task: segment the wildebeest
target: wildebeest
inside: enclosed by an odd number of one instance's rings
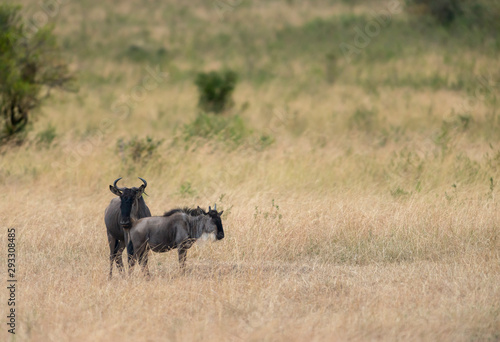
[[[213,210],[209,207],[208,213],[200,208],[194,209],[175,209],[168,212],[161,216],[149,217],[143,218],[135,222],[130,230],[130,240],[133,247],[134,254],[134,258],[139,261],[145,274],[149,277],[148,260],[148,254],[149,250],[161,253],[177,248],[181,270],[184,271],[187,251],[193,244],[198,239],[204,234],[213,234],[218,241],[224,238],[224,233],[221,218],[223,211],[217,212],[215,205]]]
[[[112,277],[113,264],[115,261],[119,272],[123,271],[122,253],[129,240],[127,233],[126,235],[123,228],[128,229],[132,226],[132,222],[141,218],[150,217],[151,213],[142,196],[148,183],[143,179],[139,177],[143,184],[138,188],[134,187],[130,188],[118,188],[117,183],[121,178],[116,179],[113,184],[109,186],[111,192],[119,197],[113,198],[106,209],[104,218],[107,230],[107,234],[110,251],[110,266],[109,277]],[[130,253],[128,256],[129,266],[133,263]]]
[[[185,213],[192,216],[197,216],[203,214],[207,214],[203,209],[198,206],[196,209],[192,208],[185,207],[183,208],[179,208],[173,209],[169,211],[164,213],[163,216],[170,216],[176,213]],[[214,210],[216,210],[215,208],[214,206]]]

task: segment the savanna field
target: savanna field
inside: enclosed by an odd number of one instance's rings
[[[34,111],[24,136],[0,144],[1,291],[1,341],[500,341],[500,69],[499,4],[495,1],[477,1],[477,17],[464,13],[447,26],[434,22],[422,5],[411,6],[404,1],[172,1],[101,1],[63,2],[48,8],[38,1],[21,1],[24,16],[52,26],[64,57],[77,76],[78,92],[54,92]],[[180,273],[177,252],[149,255],[150,280],[145,279],[138,268],[108,280],[109,250],[103,213],[113,196],[108,187],[118,176],[122,186],[140,186],[139,176],[148,181],[145,200],[154,216],[176,207],[214,206],[223,211],[224,239],[213,243],[196,243],[187,253],[187,273]],[[238,76],[231,107],[221,114],[205,113],[198,107],[199,93],[194,81],[199,72],[232,69]],[[16,228],[16,335],[8,333],[7,228]]]

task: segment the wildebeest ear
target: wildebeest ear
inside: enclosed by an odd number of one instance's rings
[[[109,187],[111,192],[117,196],[121,196],[121,192],[117,189],[111,185]]]
[[[222,216],[222,215],[224,211],[223,209],[221,212],[218,212],[218,216]]]
[[[144,192],[144,188],[141,184],[141,187],[137,190],[136,194],[136,198],[139,199],[142,195],[142,194],[146,192]]]

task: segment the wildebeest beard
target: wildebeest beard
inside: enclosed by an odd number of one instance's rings
[[[137,188],[133,188],[131,189],[125,189],[121,197],[121,203],[120,207],[121,213],[120,224],[123,228],[127,229],[131,227],[132,223],[131,222],[131,216],[137,216],[136,213],[132,213],[132,209],[137,197]],[[137,212],[137,205],[136,210]]]
[[[217,218],[212,218],[212,220],[215,224],[217,228],[217,234],[216,236],[217,240],[220,240],[224,238],[224,231],[222,225],[222,223],[220,217],[215,217]]]

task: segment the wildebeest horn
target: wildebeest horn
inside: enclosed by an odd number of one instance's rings
[[[144,184],[144,188],[148,187],[147,186],[147,182],[143,179],[144,178],[138,177]]]
[[[214,210],[216,210],[216,202],[214,205]]]
[[[114,181],[113,186],[114,188],[119,190],[123,190],[123,188],[119,188],[116,186],[118,181],[122,179],[122,177],[119,178]]]

